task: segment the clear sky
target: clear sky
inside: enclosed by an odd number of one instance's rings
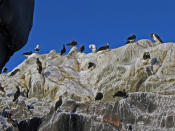
[[[40,54],[47,53],[51,50],[54,49],[60,52],[63,43],[65,44],[74,40],[78,40],[78,48],[81,44],[85,44],[85,51],[86,53],[90,52],[88,45],[92,43],[96,44],[98,48],[99,47],[109,42],[111,48],[116,48],[123,45],[126,41],[127,37],[134,33],[137,37],[137,40],[144,39],[150,39],[150,33],[157,33],[161,38],[165,42],[175,42],[175,0],[35,0],[34,22],[32,30],[30,34],[29,39],[26,45],[20,50],[13,55],[10,60],[6,65],[9,70],[10,71],[19,64],[26,58],[20,54],[24,53],[22,52],[32,51],[38,42],[41,47]],[[68,50],[71,48],[67,47],[65,48]]]

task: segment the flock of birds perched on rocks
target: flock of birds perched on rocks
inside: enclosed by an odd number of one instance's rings
[[[109,49],[109,44],[107,43],[106,45],[101,47],[98,50],[94,44],[89,45],[89,48],[91,48],[93,53],[100,51]],[[128,93],[127,93],[124,88],[122,91],[117,91],[113,96],[113,98],[118,97],[126,98],[128,97]],[[16,102],[17,104],[18,98],[21,94],[20,89],[17,85],[16,88],[17,89],[14,95],[13,102]],[[38,57],[37,59],[36,57],[36,62],[38,73],[42,74],[42,64]],[[57,111],[63,103],[62,96],[60,96],[58,101],[55,104],[55,111]],[[162,43],[162,41],[158,35],[156,34],[150,34],[151,38],[157,42],[158,42]],[[129,37],[128,38],[126,44],[128,44],[132,43],[136,40],[136,36],[134,34]],[[103,93],[99,92],[98,92],[95,97],[95,101],[101,101],[103,98]],[[11,122],[13,126],[16,127],[17,123],[17,122],[12,119],[10,113],[7,117],[10,124]],[[149,52],[144,52],[143,57],[144,60],[152,58],[151,57]],[[77,41],[74,40],[70,43],[66,44],[67,46],[71,46],[73,48],[77,45]],[[96,64],[92,62],[89,62],[88,65],[88,69],[92,68],[93,66],[95,69],[96,65]],[[66,53],[66,49],[64,44],[63,43],[63,48],[61,50],[60,55],[64,55]],[[11,72],[9,76],[14,76],[18,71],[19,73],[20,69],[16,69],[12,72]],[[75,113],[79,105],[77,104],[75,104],[71,112],[71,113]],[[30,52],[26,52],[22,54],[28,57],[33,54],[32,51]],[[35,49],[35,53],[38,53],[39,49],[40,51],[40,47],[38,44]],[[83,45],[81,45],[80,50],[81,54],[85,49],[85,46]],[[4,87],[3,87],[0,82],[0,91],[4,92],[5,93]],[[3,71],[3,73],[5,73],[7,72],[7,68],[4,68]],[[29,105],[27,106],[29,110],[34,107]]]
[[[109,49],[109,43],[105,43],[107,44],[97,49],[95,44],[91,44],[90,43],[89,48],[91,48],[93,53],[98,52],[100,51]],[[149,35],[151,36],[150,37],[155,41],[160,43],[164,43],[163,42],[157,34],[153,33]],[[77,50],[76,45],[77,45],[77,41],[76,40],[72,40],[72,42],[70,43],[65,44],[68,46],[71,46],[72,47],[71,51],[72,49],[72,52],[76,50]],[[132,34],[131,36],[127,38],[127,40],[126,44],[129,44],[135,42],[136,38],[136,35]],[[42,69],[41,62],[39,59],[40,58],[37,58],[37,62],[36,62],[38,66],[38,72],[40,73]],[[29,52],[27,52],[23,53],[23,55],[30,58],[30,55],[31,57],[34,53],[31,51]],[[64,55],[66,53],[66,49],[64,43],[63,46],[61,50],[60,55]],[[35,48],[35,53],[38,53],[40,49],[40,45],[38,43]],[[88,64],[88,69],[92,67],[95,67],[96,65],[94,63],[90,62]],[[17,69],[13,71],[10,75],[10,76],[14,76],[14,75],[21,70]],[[82,53],[84,52],[85,48],[84,44],[83,46],[82,44],[79,51]],[[5,73],[6,73],[8,69],[5,67],[2,72]]]

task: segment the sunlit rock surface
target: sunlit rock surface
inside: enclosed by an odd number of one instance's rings
[[[11,74],[0,74],[0,82],[7,93],[0,92],[0,122],[1,120],[0,127],[3,131],[7,129],[21,130],[26,128],[24,121],[27,120],[27,128],[30,125],[30,129],[37,129],[40,131],[109,131],[128,130],[132,128],[132,130],[175,130],[175,99],[174,95],[175,91],[175,43],[166,43],[162,44],[158,43],[154,43],[150,40],[144,39],[132,44],[129,44],[115,49],[86,54],[77,52],[72,55],[66,55],[62,56],[54,50],[42,55],[37,54],[33,57],[27,59],[13,70],[20,69],[20,72],[13,76],[8,76]],[[12,113],[12,119],[19,121],[18,123],[24,123],[24,127],[14,127],[7,121],[6,113]],[[116,92],[125,88],[129,95],[124,99],[119,97],[114,99],[112,96]],[[55,103],[61,94],[63,97],[63,104],[56,112],[54,109]],[[12,102],[17,84],[20,88],[21,94],[17,102]],[[103,101],[99,102],[93,100],[97,92],[102,92],[104,95]],[[36,58],[39,58],[42,63],[43,70],[41,74],[39,74],[37,69]],[[143,52],[150,52],[151,59],[143,60]],[[88,69],[88,64],[90,62],[96,64],[95,68]],[[79,104],[75,113],[70,113],[76,104]],[[37,124],[31,124],[33,119],[37,118]]]

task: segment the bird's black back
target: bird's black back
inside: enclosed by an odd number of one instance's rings
[[[83,52],[85,48],[83,44],[80,48],[80,52]]]
[[[117,91],[113,96],[113,98],[118,97],[125,97],[126,98],[128,96],[126,92],[124,91]]]
[[[61,55],[63,55],[66,51],[65,45],[63,43],[63,47],[61,51]]]
[[[95,67],[97,65],[92,62],[89,62],[88,65],[88,69],[92,67]]]
[[[153,34],[157,37],[157,40],[158,38],[160,42],[163,42],[157,34]]]
[[[131,35],[130,38],[129,36],[127,40],[135,40],[136,39],[136,35],[132,34],[134,35]]]
[[[17,90],[15,94],[14,93],[14,97],[13,102],[16,101],[16,98],[17,100],[20,95],[20,90],[18,86],[17,89]]]
[[[55,112],[58,108],[59,107],[62,105],[62,99],[59,99],[55,104]]]
[[[97,94],[95,98],[95,100],[101,100],[103,98],[103,94],[100,92],[98,93]]]
[[[144,52],[143,57],[144,60],[152,58],[150,56],[150,53],[148,52]]]
[[[28,52],[23,53],[23,55],[31,55],[32,53],[32,51]]]
[[[38,57],[36,63],[38,67],[39,68],[37,68],[39,73],[41,74],[42,70],[42,64],[40,60],[39,59]]]
[[[106,45],[101,47],[96,51],[100,51],[104,50],[109,49],[109,45]]]
[[[20,72],[20,69],[15,69],[10,75],[10,76],[14,76],[19,70]]]

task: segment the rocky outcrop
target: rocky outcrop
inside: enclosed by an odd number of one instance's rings
[[[0,71],[1,71],[3,67],[13,54],[15,52],[23,47],[26,43],[28,39],[29,34],[32,27],[33,21],[34,1],[35,0],[17,0],[19,1],[13,0],[0,0],[0,53],[1,57],[0,62]]]
[[[150,40],[140,40],[140,41],[115,49],[86,54],[82,53],[74,53],[70,55],[66,55],[62,56],[54,50],[50,51],[50,53],[41,55],[37,54],[27,59],[15,68],[20,70],[16,75],[12,76],[10,74],[0,74],[0,83],[4,88],[6,93],[0,92],[1,113],[2,112],[12,113],[12,119],[16,119],[19,123],[21,120],[28,119],[35,117],[40,118],[42,122],[33,126],[41,131],[53,131],[57,130],[66,131],[106,131],[129,130],[132,128],[134,130],[175,130],[175,124],[174,117],[175,111],[174,87],[175,81],[174,77],[175,72],[174,68],[175,60],[175,47],[174,43],[166,43],[162,44],[158,43],[154,43]],[[125,89],[128,94],[128,98],[112,98],[114,92]],[[5,115],[0,115],[2,120],[0,126],[1,129],[7,129],[12,124],[9,124]],[[18,102],[12,102],[17,84],[20,88],[21,92]],[[63,95],[63,105],[56,111],[54,111],[54,106],[60,95]],[[97,92],[101,92],[104,94],[104,98],[99,102],[93,100]],[[37,69],[36,58],[38,57],[42,64],[43,69],[41,75]],[[143,57],[144,52],[150,52],[151,59],[144,60]],[[93,62],[96,66],[88,69],[88,63]],[[76,112],[71,113],[76,104],[78,106]]]

